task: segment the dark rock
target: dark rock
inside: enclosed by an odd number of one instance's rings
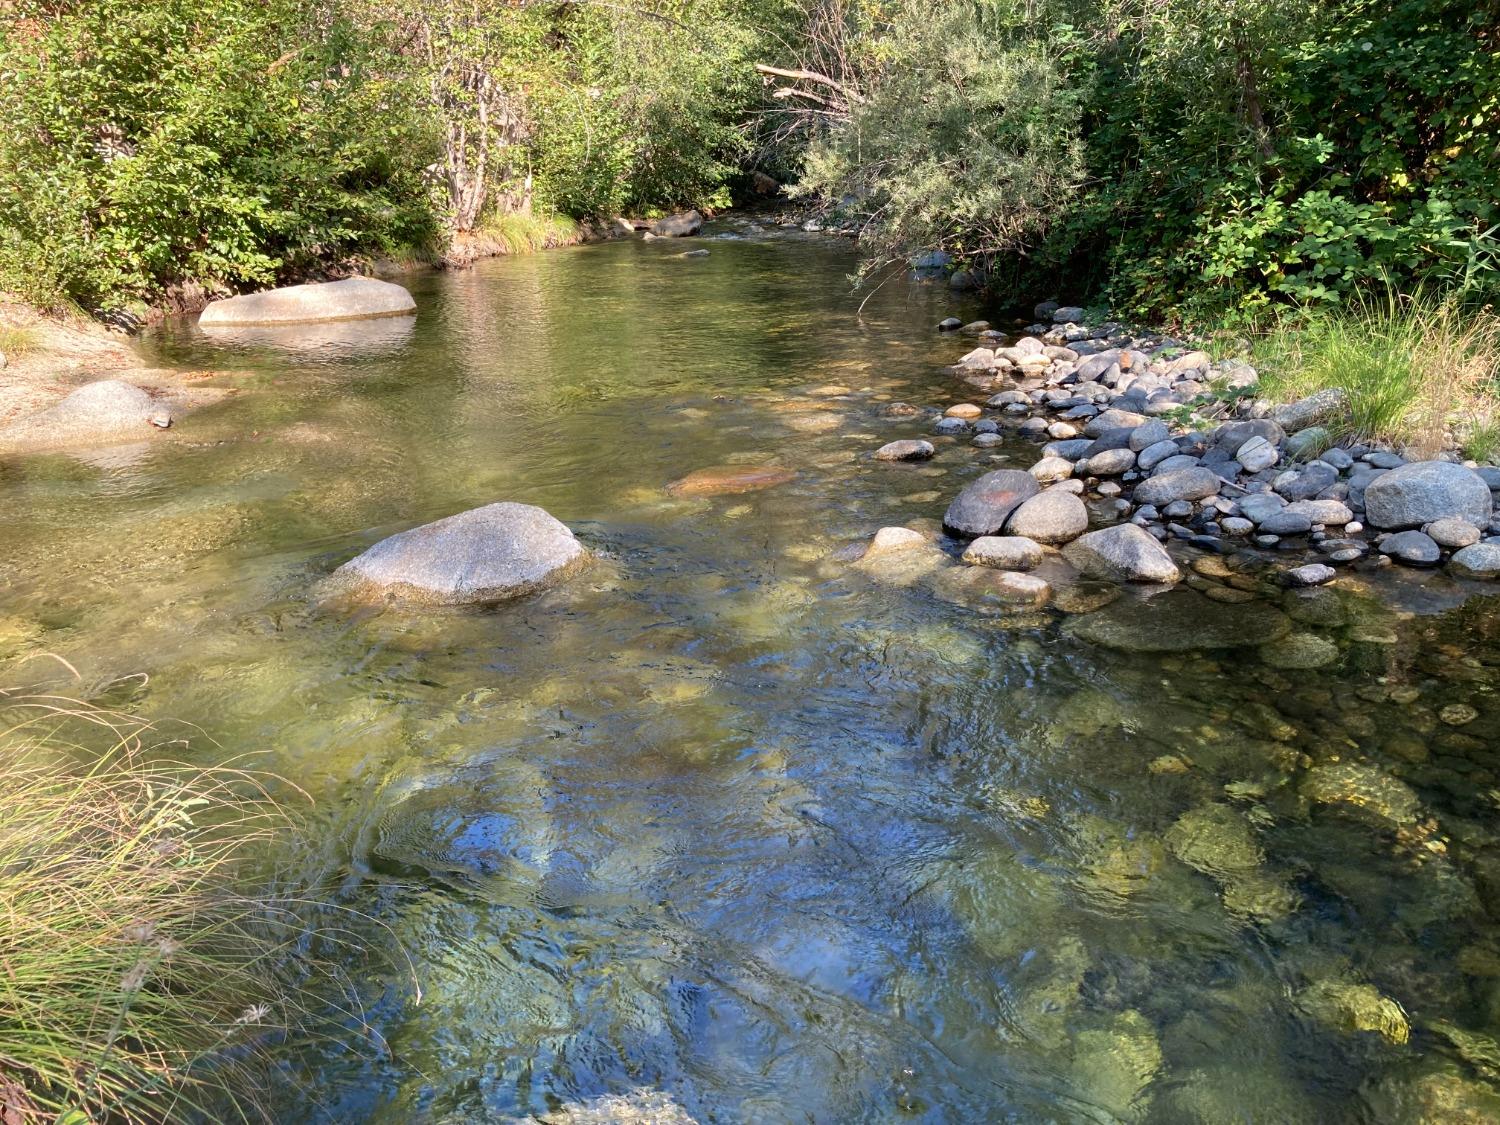
[[[1441,560],[1441,550],[1436,542],[1423,532],[1413,530],[1396,533],[1381,540],[1377,547],[1380,553],[1407,564],[1417,566],[1428,566],[1435,565]]]
[[[1002,530],[1008,517],[1025,501],[1038,494],[1041,488],[1035,478],[1021,470],[1003,469],[987,473],[968,485],[950,505],[944,517],[944,526],[954,533],[974,537],[997,534]]]

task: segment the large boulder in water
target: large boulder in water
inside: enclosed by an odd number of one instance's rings
[[[154,428],[165,429],[172,423],[171,411],[144,390],[120,380],[103,380],[84,385],[51,407],[20,419],[0,429],[0,447],[47,447],[148,438]]]
[[[650,232],[659,237],[684,237],[697,234],[702,228],[703,218],[697,210],[692,210],[666,217],[653,224]]]
[[[943,520],[944,526],[956,534],[975,537],[999,534],[1012,513],[1023,503],[1040,492],[1040,485],[1029,472],[1005,469],[988,472],[967,486],[949,506]]]
[[[417,307],[410,293],[401,285],[364,277],[352,277],[340,281],[289,286],[214,302],[201,312],[198,323],[204,328],[261,325],[299,324],[412,315]]]
[[[1390,529],[1418,527],[1443,518],[1460,518],[1482,529],[1489,523],[1492,511],[1491,491],[1482,478],[1462,465],[1440,461],[1427,461],[1402,465],[1375,478],[1366,488],[1364,499],[1369,522],[1376,527]]]
[[[567,527],[538,506],[503,501],[458,514],[394,535],[380,542],[336,570],[330,581],[335,592],[435,605],[485,604],[516,598],[552,586],[582,565],[589,555]]]

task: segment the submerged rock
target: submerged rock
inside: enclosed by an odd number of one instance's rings
[[[1304,1012],[1326,1026],[1341,1032],[1375,1032],[1394,1044],[1404,1044],[1409,1040],[1410,1026],[1405,1013],[1396,1001],[1383,995],[1371,985],[1339,980],[1316,981],[1296,995],[1296,1003]]]
[[[1163,1054],[1156,1032],[1150,1021],[1137,1010],[1128,1010],[1118,1015],[1107,1028],[1080,1031],[1074,1038],[1073,1078],[1076,1084],[1086,1091],[1090,1104],[1102,1107],[1117,1119],[1138,1120],[1145,1116],[1150,1102],[1146,1092],[1162,1066]]]
[[[1313,633],[1295,633],[1263,645],[1259,649],[1261,660],[1273,668],[1302,670],[1320,668],[1336,662],[1340,655],[1338,646],[1330,640]]]
[[[677,497],[689,497],[734,494],[765,489],[787,483],[796,478],[795,471],[779,466],[732,466],[709,467],[697,470],[667,486],[667,493]]]
[[[1182,652],[1204,649],[1247,647],[1269,643],[1290,632],[1290,620],[1277,609],[1262,602],[1231,604],[1216,603],[1187,588],[1149,598],[1122,598],[1095,613],[1073,619],[1064,627],[1067,633],[1079,639],[1117,649],[1140,652]]]
[[[205,328],[224,326],[296,324],[391,317],[414,314],[416,307],[410,293],[400,285],[365,277],[351,277],[340,281],[295,285],[235,297],[211,303],[199,315],[198,324]]]
[[[1315,803],[1344,808],[1386,826],[1394,826],[1414,823],[1421,809],[1420,800],[1415,792],[1404,783],[1375,767],[1354,762],[1336,762],[1316,766],[1303,777],[1300,788],[1303,795]]]
[[[526,595],[555,585],[585,562],[589,554],[566,526],[539,507],[503,501],[459,514],[388,537],[337,569],[329,581],[334,592],[388,598],[420,604],[439,605],[486,604]]]
[[[658,237],[685,237],[696,235],[702,228],[704,219],[696,209],[668,216],[654,223],[650,229],[651,233]]]
[[[1002,570],[1021,571],[1030,570],[1041,564],[1045,556],[1043,548],[1035,540],[1019,535],[1004,536],[985,536],[973,540],[962,556],[962,561],[971,565],[985,566]]]

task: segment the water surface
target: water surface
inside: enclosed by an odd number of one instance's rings
[[[330,333],[209,340],[174,324],[143,344],[153,362],[202,371],[236,393],[153,444],[0,464],[0,651],[57,651],[95,682],[140,672],[114,699],[201,728],[194,751],[208,758],[247,754],[309,791],[338,899],[376,918],[369,939],[403,945],[414,969],[361,982],[377,1049],[303,1049],[289,1062],[283,1122],[503,1122],[612,1094],[658,1091],[697,1120],[727,1122],[1335,1122],[1493,1120],[1500,1031],[1500,933],[1496,927],[1500,610],[1444,577],[1362,578],[1308,600],[1248,593],[1338,650],[1334,663],[1310,671],[1258,650],[1117,653],[1070,638],[1059,612],[1008,613],[944,569],[852,567],[829,556],[882,526],[938,517],[965,479],[1036,455],[1020,442],[985,451],[946,438],[929,465],[874,464],[867,452],[927,425],[883,416],[890,401],[942,406],[965,397],[944,367],[958,352],[931,325],[977,312],[941,288],[889,284],[860,310],[845,243],[786,236],[712,242],[708,259],[679,259],[677,242],[599,244],[412,279],[420,316]],[[489,612],[349,612],[318,604],[318,579],[381,536],[501,498],[540,504],[574,527],[602,561],[564,589]],[[777,463],[798,472],[792,484],[739,496],[675,501],[663,486],[696,468]],[[1224,604],[1182,588],[1184,616],[1220,613]],[[1439,716],[1456,703],[1478,713],[1458,726]],[[1233,587],[1222,574],[1192,580],[1205,590]]]

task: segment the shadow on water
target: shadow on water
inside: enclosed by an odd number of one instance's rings
[[[5,464],[0,656],[57,651],[98,677],[148,671],[137,705],[208,730],[202,754],[266,751],[267,765],[309,790],[342,899],[387,926],[413,956],[421,1003],[403,977],[368,981],[376,1051],[303,1050],[288,1058],[285,1122],[508,1120],[649,1088],[701,1121],[1492,1121],[1500,1044],[1500,935],[1495,923],[1499,606],[1431,575],[1397,600],[1351,587],[1287,597],[1211,572],[1146,611],[1125,599],[1087,641],[1056,614],[1005,614],[955,579],[951,551],[908,571],[836,563],[834,551],[884,525],[937,517],[964,479],[1030,455],[1015,444],[980,451],[952,438],[923,466],[871,463],[869,449],[927,426],[882,415],[889,402],[958,402],[953,344],[930,329],[962,304],[941,288],[888,286],[857,316],[846,245],[787,237],[710,242],[708,259],[680,259],[675,243],[593,245],[415,279],[420,315],[396,335],[213,339],[176,324],[147,343],[159,363],[231,369],[238,393],[183,425],[175,443],[112,459],[45,456]],[[576,528],[602,560],[569,586],[489,612],[338,614],[316,602],[316,582],[371,541],[414,524],[501,498],[540,503]],[[1170,631],[1211,628],[1217,587],[1251,590],[1260,621],[1285,613],[1291,640],[1203,650]],[[673,500],[663,487],[692,469],[777,464],[797,473],[788,485],[743,495]]]

